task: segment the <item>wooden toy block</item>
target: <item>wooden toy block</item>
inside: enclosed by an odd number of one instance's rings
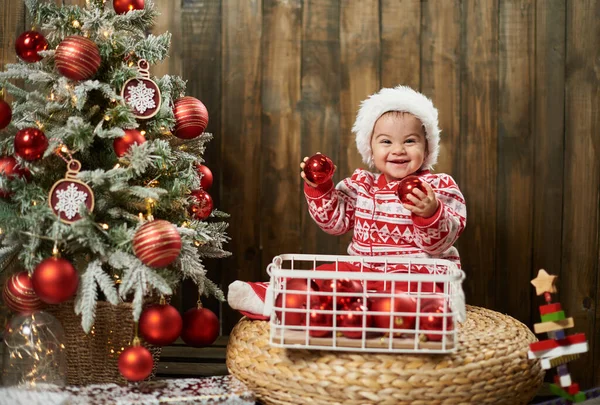
[[[572,383],[570,374],[565,375],[559,376],[559,382],[561,387],[569,387],[569,390],[571,389]],[[575,393],[573,393],[569,391],[569,392],[569,393],[573,394]]]
[[[559,303],[554,303],[550,304],[539,306],[540,315],[546,315],[550,313],[557,312],[562,310],[561,304]]]
[[[573,383],[569,385],[568,389],[568,393],[572,395],[574,395],[580,391],[578,383]]]
[[[556,312],[553,312],[548,314],[542,315],[541,316],[541,321],[544,322],[549,322],[560,321],[566,319],[566,317],[564,311],[560,311]]]
[[[582,392],[578,392],[578,393],[574,395],[573,400],[575,403],[579,403],[584,402],[587,400],[586,394]]]
[[[547,356],[542,353],[548,351],[561,347],[564,347],[566,351],[572,346],[580,344],[587,344],[586,339],[584,332],[572,335],[564,337],[566,338],[556,340],[550,339],[540,341],[536,342],[530,344],[530,350],[538,357],[542,356],[545,357],[556,357],[554,356]],[[571,353],[563,353],[566,354],[573,354]],[[577,350],[575,353],[579,353]]]
[[[580,357],[579,354],[574,354],[576,355],[560,356],[555,358],[549,359],[541,359],[541,364],[542,368],[546,370],[549,369],[553,368],[559,365],[567,363],[576,359]]]
[[[557,366],[557,372],[559,376],[561,376],[569,374],[567,366],[564,364],[562,364]]]
[[[547,273],[544,269],[540,269],[536,278],[531,280],[531,284],[535,287],[536,291],[536,295],[542,295],[547,292],[550,293],[556,293],[557,291],[555,284],[557,276],[551,275]]]
[[[541,352],[550,350],[559,346],[559,344],[556,340],[552,340],[548,339],[549,340],[544,340],[532,343],[529,346],[531,351],[534,352]]]
[[[560,321],[550,322],[536,323],[534,326],[534,330],[536,334],[538,334],[552,331],[556,331],[574,327],[574,322],[573,318],[568,318]]]
[[[548,337],[551,339],[561,339],[565,338],[565,334],[563,330],[559,330],[557,331],[552,331],[548,332]]]
[[[549,384],[550,391],[555,395],[573,401],[574,397],[566,391],[557,385],[555,384]]]

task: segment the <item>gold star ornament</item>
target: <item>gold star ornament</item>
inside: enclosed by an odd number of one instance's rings
[[[531,280],[531,284],[535,287],[537,296],[544,294],[546,292],[552,293],[556,293],[557,291],[556,287],[554,286],[557,276],[548,274],[544,269],[539,269],[537,277]]]

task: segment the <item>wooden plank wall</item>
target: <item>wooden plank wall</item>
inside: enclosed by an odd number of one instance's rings
[[[349,237],[337,238],[324,234],[310,221],[302,197],[298,166],[302,157],[320,151],[332,157],[337,164],[336,181],[362,166],[350,131],[359,102],[382,86],[407,84],[423,91],[439,107],[442,132],[441,156],[436,171],[452,174],[467,197],[468,226],[458,243],[467,277],[464,285],[469,303],[507,312],[530,326],[540,318],[536,307],[542,302],[528,282],[540,267],[559,275],[559,297],[566,311],[576,319],[576,330],[587,332],[592,351],[575,363],[573,374],[584,388],[600,384],[600,323],[598,270],[600,265],[600,47],[600,0],[155,0],[163,13],[154,31],[174,33],[170,60],[155,68],[154,74],[181,74],[188,82],[188,94],[203,99],[210,113],[209,131],[216,135],[204,158],[217,179],[211,193],[219,209],[230,213],[231,259],[208,262],[211,276],[225,288],[232,280],[267,280],[265,268],[275,254],[286,252],[344,253]],[[0,7],[0,67],[14,60],[13,40],[27,27],[22,0],[5,0]],[[226,335],[239,317],[225,305],[220,313]],[[184,310],[195,302],[194,290],[186,285],[177,301]]]

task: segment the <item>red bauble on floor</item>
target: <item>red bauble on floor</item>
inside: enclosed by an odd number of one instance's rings
[[[113,148],[117,156],[120,157],[124,156],[128,151],[131,146],[135,144],[140,145],[146,142],[144,135],[137,129],[124,129],[125,135],[119,138],[115,138],[113,142]]]
[[[416,176],[408,176],[401,180],[398,186],[397,194],[403,204],[413,204],[407,197],[408,194],[412,194],[414,195],[413,191],[415,188],[420,190],[427,195],[427,190],[422,183],[420,179]]]
[[[329,181],[333,175],[335,170],[335,166],[330,158],[322,154],[317,154],[310,157],[306,162],[303,170],[305,174],[307,180],[315,184],[319,185]]]
[[[181,334],[181,338],[187,345],[195,347],[203,347],[211,345],[216,340],[219,335],[219,321],[216,315],[210,310],[206,308],[200,307],[188,310],[183,317],[183,326]]]
[[[182,318],[177,309],[169,304],[156,304],[144,309],[139,320],[139,332],[146,342],[158,346],[163,346],[168,345],[175,341],[179,336],[182,329]]]
[[[11,121],[12,117],[12,110],[10,105],[5,101],[1,99],[0,100],[0,130],[1,130],[7,127]]]
[[[36,266],[32,276],[32,282],[34,290],[41,300],[50,304],[58,304],[67,300],[73,296],[77,290],[79,279],[77,271],[67,259],[52,257],[44,260]]]
[[[15,50],[20,59],[29,63],[38,62],[44,58],[37,53],[40,51],[45,51],[48,47],[48,43],[45,38],[44,35],[36,31],[26,31],[19,36],[15,42]]]
[[[154,365],[151,353],[145,348],[141,346],[135,346],[135,345],[124,350],[120,355],[118,361],[118,365],[119,371],[124,378],[132,382],[144,380],[151,374]]]
[[[133,249],[134,253],[145,265],[156,268],[168,266],[179,256],[182,245],[181,238],[175,226],[167,220],[154,220],[146,223],[139,228],[136,232],[133,239]]]
[[[211,187],[213,183],[213,175],[211,171],[207,166],[200,164],[196,164],[196,169],[199,175],[201,175],[201,187],[203,190],[208,191]]]
[[[40,159],[43,155],[47,148],[49,143],[47,138],[42,130],[32,127],[28,127],[18,131],[14,139],[14,144],[15,154],[25,160],[32,161]]]
[[[26,271],[13,274],[6,282],[3,291],[3,300],[6,306],[16,312],[24,313],[33,312],[43,307],[43,303],[34,291],[31,278]]]

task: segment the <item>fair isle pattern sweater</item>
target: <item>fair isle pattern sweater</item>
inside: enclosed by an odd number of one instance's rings
[[[418,217],[403,207],[396,193],[400,181],[387,182],[383,175],[357,169],[350,178],[343,179],[335,188],[332,180],[315,188],[305,185],[304,191],[310,214],[321,229],[330,234],[341,235],[353,229],[353,238],[348,248],[348,254],[370,256],[399,255],[409,257],[440,258],[452,261],[460,267],[460,258],[457,250],[453,245],[463,231],[466,224],[466,207],[464,197],[452,177],[446,174],[433,174],[428,171],[421,171],[415,174],[422,180],[430,184],[439,202],[438,209],[431,218]]]

